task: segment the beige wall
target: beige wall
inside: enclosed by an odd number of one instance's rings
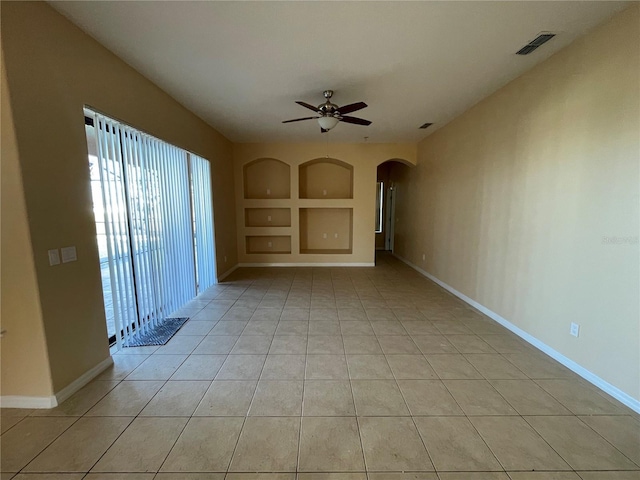
[[[82,106],[86,105],[176,145],[192,151],[212,161],[218,271],[224,272],[237,263],[232,160],[230,142],[47,5],[40,2],[2,2],[1,31],[26,203],[36,273],[54,391],[59,391],[108,356],[101,284],[92,207]],[[77,246],[78,261],[54,267],[48,267],[47,249],[71,245]],[[16,369],[17,365],[9,364],[5,368]]]
[[[2,56],[1,99],[0,109],[1,183],[1,230],[0,272],[1,296],[0,329],[7,331],[0,343],[0,396],[20,395],[25,396],[47,397],[53,394],[38,290],[37,285],[25,204],[22,188],[22,179],[5,71],[4,56]]]
[[[375,249],[375,193],[377,165],[391,159],[401,159],[414,165],[416,161],[416,146],[407,144],[319,144],[234,144],[235,181],[236,185],[236,216],[238,228],[238,257],[240,263],[340,263],[373,264]],[[299,198],[299,166],[309,161],[329,157],[353,166],[353,199]],[[242,167],[260,158],[276,159],[290,166],[290,199],[245,199],[243,189],[244,172]],[[349,208],[353,210],[353,225],[351,247],[352,253],[317,253],[299,254],[301,242],[319,250],[325,244],[327,249],[349,250],[349,243],[343,241],[347,227],[344,222],[343,212],[337,212],[333,218],[329,212],[318,212],[305,219],[309,221],[311,238],[303,233],[301,239],[299,210],[304,208]],[[256,208],[260,207],[281,207],[291,208],[291,227],[245,227],[245,208]],[[286,235],[291,237],[291,254],[246,254],[245,237],[255,235]],[[327,189],[327,196],[333,195],[332,189],[340,186],[333,176],[335,171],[325,166],[318,166],[308,176],[314,183],[326,185],[326,188],[313,188],[314,193]],[[265,183],[260,187],[265,191],[269,183],[278,184],[277,177],[270,181],[270,172],[266,170],[260,174]],[[327,233],[327,240],[321,238],[323,233]],[[281,172],[273,174],[280,176]]]
[[[637,4],[523,75],[420,143],[418,168],[395,180],[399,183],[396,252],[634,398],[640,400],[639,224],[640,84],[640,8]],[[604,237],[631,238],[630,244],[605,244]],[[570,322],[581,324],[579,339],[569,335]]]

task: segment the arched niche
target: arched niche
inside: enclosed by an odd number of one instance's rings
[[[316,159],[304,163],[299,166],[299,198],[304,199],[353,199],[353,166],[345,162],[336,159],[328,158]]]
[[[282,161],[272,158],[260,158],[248,163],[244,165],[243,169],[244,189],[244,199],[289,199],[291,195],[290,188],[290,166]]]

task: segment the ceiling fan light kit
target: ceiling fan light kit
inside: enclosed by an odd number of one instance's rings
[[[295,102],[304,107],[317,113],[320,116],[314,117],[306,117],[283,121],[283,123],[288,123],[313,119],[317,119],[322,133],[326,133],[337,125],[341,121],[347,123],[366,126],[370,125],[372,122],[364,119],[348,116],[345,114],[360,110],[367,107],[367,104],[363,102],[358,102],[340,107],[330,101],[333,94],[333,90],[325,90],[323,94],[326,100],[325,103],[321,104],[316,107],[307,103],[300,101]]]
[[[339,119],[335,117],[331,116],[323,116],[318,118],[318,122],[321,128],[328,131],[335,127],[339,122]]]

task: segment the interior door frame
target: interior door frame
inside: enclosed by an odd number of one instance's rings
[[[394,186],[390,185],[385,192],[386,198],[386,203],[385,224],[384,228],[385,236],[385,250],[392,252],[394,251],[394,237],[395,215],[395,199],[396,191]]]

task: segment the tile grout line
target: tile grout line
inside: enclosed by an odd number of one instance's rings
[[[88,476],[88,475],[91,471],[99,462],[109,450],[131,425],[135,420],[138,416],[134,416],[129,422],[125,428],[121,431],[111,443],[91,466],[87,471],[84,476]]]
[[[483,381],[488,382],[493,390],[496,390],[499,396],[502,397],[505,402],[513,407],[500,392],[496,389],[488,378],[483,374],[480,375],[485,379],[480,381]],[[543,391],[548,394],[562,405],[564,405],[563,403],[559,401],[556,397],[548,392],[543,388],[533,379],[527,375],[525,373],[525,377],[530,381],[531,381],[540,388],[542,388],[542,392]],[[401,389],[399,389],[398,380],[396,373],[392,371],[394,381],[401,394],[405,404],[408,407],[405,396]],[[306,380],[306,373],[308,361],[308,353],[306,353],[305,356],[305,374],[303,380],[303,403],[304,401],[304,387]],[[500,357],[504,358],[518,370],[521,370],[508,358],[506,358],[504,353],[502,352],[497,352],[497,354],[501,356]],[[156,398],[160,391],[167,383],[170,379],[166,381],[165,381],[162,387],[158,390],[141,411],[151,402],[153,398]],[[354,410],[355,408],[355,403],[354,396],[351,379],[349,374],[349,384],[351,388],[351,394],[352,400],[354,403]],[[301,439],[300,441],[302,431],[301,424],[300,425],[300,431],[298,449],[298,462],[299,460],[300,453]],[[602,437],[606,442],[610,444],[610,442],[600,434],[596,431],[590,425],[586,424],[587,427],[588,427],[595,432],[598,436],[598,437]],[[338,323],[341,320],[339,314],[338,302],[336,300],[334,307],[337,311],[338,315]],[[466,357],[464,353],[458,348],[454,346],[454,348],[466,361]],[[341,339],[343,346],[343,353],[346,357],[346,350],[344,350],[344,338],[345,336],[341,333],[340,332]],[[576,414],[571,411],[571,414],[565,416],[571,416],[576,417],[580,420],[582,424],[585,424],[579,417],[578,414]],[[378,297],[383,297],[383,299],[386,299],[385,295],[379,290],[378,291]],[[472,334],[477,337],[483,340],[479,333],[472,331],[473,332]],[[260,376],[261,377],[265,367],[266,363],[266,357],[265,359],[265,363],[263,363]],[[382,352],[382,354],[386,360],[388,359],[388,355],[392,355],[384,352]],[[470,421],[469,419],[475,416],[470,416],[463,412],[464,414],[465,419],[466,417],[468,421]],[[449,393],[449,395],[451,395],[448,389],[440,377],[439,380],[445,387]],[[118,385],[125,380],[123,379],[124,380],[120,380],[114,385],[113,389],[114,388]],[[423,353],[419,356],[423,358],[430,364]],[[238,301],[242,296],[242,294],[238,294],[240,295],[234,301],[234,303]],[[409,337],[413,342],[413,335],[412,335],[406,331]],[[251,402],[252,404],[257,391],[257,385],[256,387],[256,391],[254,391],[254,395]],[[301,423],[304,416],[304,415],[302,410],[300,416],[301,417],[300,421]],[[100,399],[98,399],[96,403],[99,403],[103,397],[109,394],[109,392],[108,392]],[[515,416],[519,416],[524,419],[523,415],[516,411],[518,415],[514,415],[515,418]],[[364,304],[361,303],[362,307],[361,308],[366,312],[367,308],[364,307]],[[323,280],[320,281],[321,288],[323,284],[327,283]],[[378,340],[379,338],[375,332],[374,330],[374,337]],[[245,292],[249,289],[248,287],[244,287],[243,292]],[[271,343],[272,343],[275,335],[274,331],[274,335],[271,336]],[[534,428],[528,423],[525,418],[525,421],[530,428]],[[610,445],[618,451],[619,451],[617,447],[614,447],[616,446],[612,444]],[[194,354],[192,353],[188,354],[187,355],[187,359],[192,355]],[[376,282],[372,281],[370,285],[376,285]],[[134,420],[140,416],[140,413],[134,417]],[[362,439],[360,434],[360,439],[361,447],[362,449]],[[371,323],[371,319],[369,318],[368,317],[368,321],[369,325]],[[129,382],[134,382],[138,380],[136,380],[127,380]],[[291,291],[291,283],[289,283],[290,287],[289,290],[289,294]],[[365,290],[360,290],[365,292],[365,298],[366,296],[366,287],[365,286]],[[25,419],[23,417],[16,425],[20,423],[20,422]],[[331,279],[331,283],[335,282],[334,281],[333,276]],[[441,335],[447,336],[447,334],[443,334],[439,329]],[[415,420],[413,422],[414,424],[414,428],[415,426],[417,430],[417,425],[415,424]],[[620,452],[625,458],[629,458],[621,452]],[[253,308],[254,313],[259,307],[255,308]],[[311,302],[309,308],[309,310],[313,310],[313,308],[311,308]],[[396,320],[402,323],[398,318],[396,315]],[[456,398],[452,396],[453,400],[457,403],[459,403],[454,399]],[[248,412],[245,416],[245,421],[248,416]],[[472,366],[476,371],[475,365],[472,364]],[[281,313],[284,309],[285,308],[280,308]],[[410,414],[412,421],[414,416]],[[235,448],[233,453],[231,458],[233,458],[233,454],[235,454]],[[547,415],[535,415],[538,416],[549,416]],[[334,289],[334,300],[335,298],[335,287]],[[363,461],[364,459],[364,448],[363,450]],[[371,308],[381,308],[379,307],[368,307]],[[234,344],[237,343],[238,339],[237,338]],[[84,414],[79,418],[84,418]],[[424,439],[423,441],[421,434],[420,436],[424,444]],[[258,305],[263,301],[261,299]],[[241,333],[238,337],[238,338],[242,335],[242,331]],[[267,352],[266,356],[268,357],[269,353]],[[280,323],[281,319],[279,319],[278,324]],[[536,434],[541,437],[537,432],[536,430]],[[192,414],[189,418],[193,418]],[[10,431],[13,426],[11,428],[6,431]],[[182,434],[182,433],[177,437],[179,438]],[[426,445],[424,445],[425,449],[428,451],[426,448]],[[275,291],[279,290],[276,287]],[[259,378],[257,383],[259,383],[260,379]],[[272,280],[270,284],[274,283]],[[309,337],[308,333],[307,335],[307,339]],[[301,405],[301,410],[303,407],[303,405]],[[219,319],[217,323],[221,322],[220,321]],[[554,451],[556,450],[552,448],[553,452]],[[456,321],[460,321],[457,318]],[[200,402],[201,404],[202,400],[201,398]],[[507,471],[507,475],[512,476],[508,474],[508,472]],[[262,298],[266,295],[262,295],[264,296],[260,298]],[[285,306],[286,304],[286,299],[285,301]],[[391,308],[392,312],[393,314],[393,308],[392,310]],[[245,323],[245,329],[246,327],[247,323],[246,325]],[[439,377],[437,373],[435,374]],[[91,408],[87,410],[88,412]],[[241,433],[242,431],[242,427],[241,427]],[[107,450],[111,448],[110,446]],[[351,279],[351,276],[348,277]],[[321,299],[322,297],[322,293],[321,294]],[[357,297],[360,298],[364,298],[362,297]],[[72,426],[70,425],[69,429]],[[321,292],[323,291],[321,290],[319,291]],[[402,325],[403,327],[404,329],[404,325]],[[356,415],[356,419],[358,418]],[[74,421],[74,423],[72,425],[76,423]],[[244,427],[244,423],[243,421],[243,425]],[[236,446],[237,448],[237,444],[236,442]],[[48,448],[48,446],[44,448]],[[228,311],[231,307],[227,310]],[[173,446],[172,449],[170,450],[173,450]],[[562,458],[559,454],[558,455]],[[631,462],[634,463],[635,465],[635,462]],[[309,322],[306,323],[309,324]],[[325,307],[320,307],[323,308]],[[349,307],[344,307],[347,308]],[[277,329],[277,324],[276,327]],[[244,327],[243,330],[244,332]],[[475,430],[475,425],[474,428]],[[239,436],[240,438],[240,433]],[[166,457],[165,460],[166,462]]]
[[[258,381],[256,381],[256,386],[253,394],[252,399],[249,405],[242,421],[242,425],[241,426],[232,452],[229,458],[227,465],[226,470],[224,474],[225,478],[228,473],[230,468],[238,446],[239,442],[247,420],[250,408],[256,393],[258,385]],[[254,283],[252,281],[251,285]],[[264,368],[264,363],[263,366]],[[222,370],[222,365],[221,368]]]
[[[640,468],[640,463],[635,461],[632,459],[613,444],[605,437],[593,427],[589,424],[581,419],[580,415],[575,414],[576,418],[583,424],[590,428],[593,432],[599,436],[633,464]],[[605,416],[610,416],[608,415],[602,415]]]
[[[362,459],[365,472],[368,472],[368,469],[365,452],[364,444],[362,439],[362,435],[360,425],[359,416],[356,408],[355,399],[355,395],[353,391],[353,386],[351,376],[348,370],[349,382],[349,386],[351,394],[352,403],[354,415],[356,423],[356,426],[358,430],[358,435],[361,449],[362,453]],[[367,474],[368,479],[368,473]]]
[[[404,394],[398,383],[397,374],[389,367],[392,374],[394,384],[399,392],[412,424],[413,425],[423,447],[428,459],[431,466],[436,473],[436,468],[430,453],[424,440],[416,424]],[[415,347],[420,351],[420,350],[412,339],[411,340]],[[402,325],[403,330],[409,335],[409,331],[408,333]],[[386,353],[383,348],[383,353],[385,356],[386,361]],[[374,328],[374,335],[378,336]],[[395,314],[391,313],[395,318]],[[377,294],[380,294],[379,290]],[[425,357],[421,355],[423,358]],[[439,477],[439,475],[435,474]],[[367,476],[368,479],[368,473]]]
[[[133,423],[136,419],[140,417],[140,415],[144,410],[151,402],[162,390],[167,384],[169,380],[166,380],[164,383],[150,399],[146,403],[140,410],[123,430],[102,454],[98,459],[87,472],[86,475],[87,477],[91,471],[100,461],[113,446],[117,441],[124,433]],[[193,415],[191,415],[182,428],[180,432],[176,438],[173,444],[168,453],[163,460],[158,469],[159,470],[155,472],[154,477],[155,477],[157,473],[163,466],[178,440],[182,434],[186,427]],[[123,381],[141,365],[147,360],[153,356],[154,351],[148,358],[135,368],[128,375],[124,377]],[[189,354],[181,364],[180,364],[169,378],[177,371],[191,354]],[[152,417],[145,417],[148,418],[154,418]],[[144,416],[140,418],[145,418]],[[197,346],[193,349],[197,348]]]
[[[297,478],[297,474],[300,469],[301,451],[302,441],[303,425],[302,425],[304,414],[305,399],[306,379],[307,364],[308,354],[305,354],[305,365],[303,373],[302,386],[302,396],[300,408],[300,421],[299,428],[298,443],[296,463],[296,480]]]
[[[30,460],[16,472],[16,476],[24,472],[22,471],[34,460],[41,454],[59,438],[74,425],[83,417],[81,416],[77,416],[74,421],[69,424],[69,426],[64,429],[49,442],[33,456],[32,456]],[[64,417],[65,418],[74,418],[74,416]],[[45,417],[48,418],[53,418],[51,417]]]
[[[458,407],[463,414],[464,417],[471,426],[478,436],[482,441],[488,450],[490,451],[494,458],[503,469],[506,473],[506,468],[502,461],[498,457],[494,451],[487,442],[475,425],[471,420],[459,402],[451,392],[445,382],[441,380],[443,385],[446,390]]]

